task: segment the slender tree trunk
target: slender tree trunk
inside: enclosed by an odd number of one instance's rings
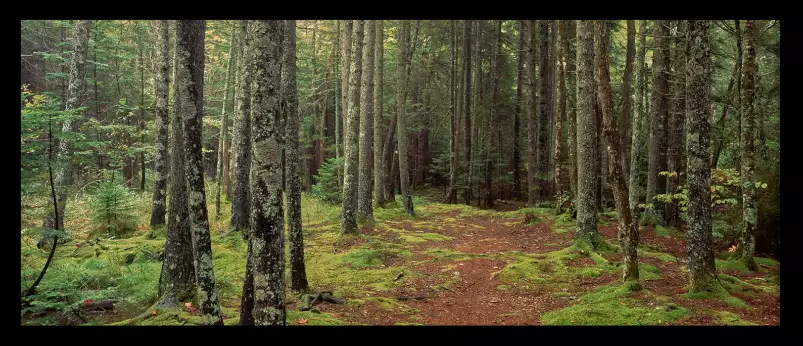
[[[206,25],[205,21],[181,20],[178,25],[177,62],[178,75],[175,81],[178,85],[177,96],[181,101],[180,115],[183,121],[184,151],[188,194],[190,225],[192,233],[198,291],[198,303],[204,324],[223,325],[215,282],[211,246],[211,241],[204,187],[201,141],[203,108],[204,37]]]
[[[385,172],[383,166],[385,159],[383,148],[382,134],[383,110],[383,66],[384,44],[384,28],[382,20],[377,20],[375,29],[374,46],[375,50],[374,59],[375,72],[374,76],[373,113],[373,164],[374,184],[373,189],[374,195],[374,199],[378,207],[383,208],[386,202],[385,189]]]
[[[338,22],[339,26],[340,64],[340,94],[341,114],[336,120],[337,124],[336,133],[336,157],[341,157],[343,151],[342,144],[342,129],[345,122],[343,112],[348,112],[349,106],[349,78],[350,70],[349,63],[352,51],[352,44],[351,44],[353,29],[353,21],[349,20],[342,20]]]
[[[711,226],[710,151],[709,97],[712,80],[712,66],[709,32],[710,21],[691,20],[687,22],[686,45],[686,57],[687,65],[685,70],[686,80],[686,127],[689,133],[686,138],[687,160],[687,215],[688,219],[687,240],[688,263],[691,292],[709,291],[719,286],[717,282]]]
[[[646,48],[646,29],[647,21],[641,20],[639,26],[638,76],[636,90],[636,100],[638,109],[633,122],[632,142],[629,178],[629,204],[631,209],[631,213],[634,220],[639,220],[640,207],[638,206],[645,191],[646,177],[645,172],[647,168],[646,155],[646,146],[648,134],[649,118],[648,113],[645,108],[644,102],[646,86],[646,77],[647,75],[645,62]]]
[[[454,20],[450,21],[451,27],[450,36],[450,59],[449,88],[450,106],[449,110],[450,114],[450,161],[449,184],[447,194],[444,200],[445,203],[453,204],[457,203],[457,195],[458,155],[458,129],[456,107],[456,88],[455,84],[456,80],[456,56],[455,52],[457,42],[456,25]]]
[[[166,193],[168,174],[167,158],[168,142],[168,128],[169,120],[168,116],[169,61],[169,38],[168,29],[169,25],[167,20],[159,20],[157,24],[158,37],[160,41],[158,46],[156,59],[157,66],[156,87],[155,94],[156,98],[155,121],[156,130],[154,182],[154,188],[150,224],[152,228],[161,225],[165,225],[166,201]]]
[[[608,144],[607,149],[610,159],[608,172],[613,186],[615,203],[618,215],[619,224],[620,244],[622,249],[624,266],[623,277],[624,282],[634,282],[630,286],[630,290],[638,290],[642,287],[639,282],[638,256],[637,249],[639,238],[637,223],[633,221],[629,206],[627,182],[622,167],[622,154],[620,150],[620,138],[615,129],[615,119],[608,60],[607,27],[605,21],[597,21],[595,61],[596,61],[597,94],[600,101],[603,118],[603,132]]]
[[[362,57],[362,52],[364,21],[357,20],[353,22],[353,32],[351,36],[351,48],[349,80],[348,90],[349,94],[348,107],[344,122],[345,127],[344,132],[344,179],[342,192],[343,196],[341,219],[342,223],[340,231],[344,234],[357,234],[357,224],[356,220],[359,173],[358,168],[359,164],[358,147],[359,143],[360,105],[360,89]]]
[[[179,62],[178,49],[174,49],[173,63],[173,113],[171,121],[170,150],[171,165],[169,191],[168,218],[163,266],[161,270],[158,295],[162,297],[164,306],[171,306],[195,297],[196,291],[196,271],[194,261],[193,236],[190,228],[184,152],[184,139],[182,121],[182,99],[178,97],[179,93],[179,73],[178,66]]]
[[[539,20],[540,34],[540,48],[539,53],[540,57],[539,66],[539,112],[537,136],[538,150],[537,149],[536,179],[538,191],[538,196],[541,201],[548,199],[549,182],[547,178],[549,174],[549,104],[550,100],[549,81],[549,21]]]
[[[235,180],[232,204],[232,215],[229,228],[243,230],[243,235],[247,235],[250,224],[250,175],[251,153],[251,82],[252,64],[250,44],[249,21],[240,20],[240,42],[242,61],[241,68],[240,91],[238,98],[238,108],[235,114],[234,128],[235,134],[234,144],[235,154],[235,166],[234,170]]]
[[[659,173],[666,170],[666,129],[668,114],[668,88],[669,48],[670,44],[669,33],[669,20],[658,20],[655,24],[654,37],[655,47],[653,55],[653,80],[652,99],[653,103],[650,124],[650,130],[648,150],[648,169],[646,201],[653,206],[645,212],[645,224],[665,225],[664,204],[656,199],[656,194],[666,191],[666,180],[664,176],[659,176]]]
[[[410,192],[409,161],[408,151],[409,145],[409,138],[406,125],[406,107],[407,79],[405,75],[409,69],[412,50],[409,44],[409,22],[402,20],[399,23],[399,29],[397,33],[397,41],[399,46],[398,61],[397,65],[398,75],[398,84],[396,96],[397,115],[397,148],[399,159],[400,186],[404,209],[407,214],[411,215],[415,215],[411,191]],[[410,47],[409,53],[404,51],[406,47]]]
[[[372,203],[373,185],[372,169],[373,165],[372,154],[373,133],[374,87],[374,50],[376,21],[366,21],[365,26],[362,60],[363,70],[361,88],[362,88],[360,106],[359,157],[359,179],[357,209],[358,219],[365,221],[373,221],[373,208]]]
[[[84,67],[86,59],[91,25],[93,21],[81,20],[76,23],[72,57],[69,69],[68,85],[66,94],[64,108],[66,112],[81,106],[83,95],[80,94],[84,80]],[[64,229],[63,221],[67,205],[68,187],[73,181],[71,168],[74,164],[67,141],[58,141],[57,161],[64,162],[63,166],[57,168],[54,181],[57,191],[58,218],[55,212],[48,215],[44,223],[46,229]],[[73,120],[65,120],[62,125],[62,133],[69,133],[73,131]]]
[[[685,39],[678,36],[685,32],[686,28],[684,27],[685,21],[678,21],[677,26],[678,35],[674,38],[675,44],[675,49],[673,53],[674,58],[672,64],[672,94],[671,111],[669,115],[668,128],[668,135],[667,170],[670,174],[667,178],[667,184],[666,193],[672,195],[676,194],[680,183],[680,173],[683,171],[681,166],[683,154],[682,150],[684,141],[685,103],[685,69]],[[666,203],[666,220],[668,225],[678,227],[680,222],[680,210],[677,202]]]
[[[741,180],[743,219],[743,226],[737,254],[750,270],[758,270],[754,257],[757,231],[757,218],[755,184],[755,153],[756,131],[755,124],[756,120],[755,95],[757,73],[756,52],[756,42],[758,34],[756,20],[746,20],[744,30],[744,47],[742,67],[741,90],[741,105],[740,120],[741,132],[740,136],[741,152]]]
[[[281,21],[254,21],[254,36],[252,41],[254,68],[252,103],[252,139],[253,155],[251,165],[251,214],[250,222],[251,230],[252,267],[254,300],[252,313],[255,325],[285,325],[285,262],[284,258],[285,246],[283,231],[284,226],[283,195],[283,186],[281,182],[281,149],[284,145],[282,122],[283,118],[280,112],[279,88],[281,83],[279,45],[279,34]]]
[[[496,131],[494,123],[499,121],[498,101],[499,95],[499,83],[498,79],[499,71],[499,58],[501,47],[501,21],[497,21],[496,36],[496,41],[492,51],[491,76],[490,80],[492,92],[491,108],[487,123],[488,125],[485,132],[485,177],[484,208],[492,208],[494,203],[492,192],[492,172],[493,168],[492,147],[492,136]]]
[[[537,179],[538,129],[538,105],[536,73],[538,61],[537,56],[537,33],[535,20],[529,20],[528,27],[530,36],[528,69],[529,91],[528,124],[528,144],[529,142],[527,167],[528,173],[528,206],[534,207],[539,199],[539,183]]]
[[[524,21],[519,21],[519,33],[517,57],[516,97],[514,120],[513,171],[513,197],[517,199],[521,196],[521,170],[520,163],[521,159],[520,148],[520,140],[522,109],[522,101],[523,103],[522,93],[524,73],[524,65],[525,55],[524,44],[526,35]]]
[[[593,21],[577,20],[577,90],[578,113],[577,118],[577,151],[578,173],[577,218],[577,233],[576,238],[583,243],[589,243],[594,250],[601,238],[597,231],[597,209],[595,203],[595,193],[597,181],[595,171],[599,162],[595,162],[596,150],[594,143],[595,139],[596,118],[594,110],[594,78]]]
[[[465,204],[470,205],[472,193],[471,188],[471,152],[472,148],[471,143],[472,139],[471,112],[471,35],[472,20],[465,20],[464,27],[464,63],[465,77],[464,81],[465,91],[464,95],[465,99],[465,156],[465,167],[464,172],[469,172],[468,177],[465,183],[465,188],[463,193]]]
[[[569,176],[571,196],[573,202],[577,196],[577,183],[578,179],[577,170],[577,138],[576,133],[577,123],[576,119],[577,109],[577,65],[576,52],[570,51],[569,42],[569,37],[576,37],[576,22],[574,21],[567,21],[567,32],[562,41],[566,55],[567,90],[568,126],[568,140]],[[571,203],[574,206],[576,202]],[[571,30],[574,26],[575,30]]]
[[[141,45],[140,48],[139,56],[140,80],[140,89],[141,87],[139,114],[140,115],[138,120],[140,133],[140,142],[144,143],[145,115],[145,76],[144,55],[141,50]],[[140,184],[139,189],[142,194],[145,190],[145,160],[144,153],[140,153],[139,160],[141,176],[140,177]],[[84,83],[84,88],[86,88],[86,83]]]
[[[291,285],[292,289],[298,291],[306,291],[308,286],[304,260],[304,250],[301,213],[301,171],[299,153],[299,133],[301,125],[298,109],[298,97],[296,85],[296,21],[287,19],[284,23],[282,78],[283,88],[283,116],[286,120],[286,167],[287,171],[286,175],[288,232],[290,243]]]
[[[723,105],[723,109],[717,125],[718,136],[711,163],[712,169],[716,169],[718,161],[722,150],[725,146],[725,122],[728,110],[732,101],[736,102],[737,112],[740,105],[739,101],[740,99],[739,89],[740,90],[741,71],[742,57],[742,40],[740,24],[740,20],[735,20],[735,26],[737,45],[737,57],[727,91],[726,99]],[[734,86],[736,87],[734,91]]]
[[[228,175],[228,171],[225,172],[225,182],[224,179],[224,166],[224,162],[228,161],[228,157],[226,145],[228,134],[228,116],[227,111],[229,98],[230,82],[234,72],[234,67],[236,63],[235,53],[236,45],[235,41],[236,27],[232,27],[229,43],[230,43],[227,64],[227,71],[225,76],[224,95],[222,106],[222,124],[219,133],[218,155],[216,185],[216,197],[215,201],[216,211],[216,217],[219,217],[221,213],[220,207],[221,191],[221,185],[227,185]]]
[[[561,195],[564,191],[564,187],[562,184],[562,173],[560,159],[562,155],[562,147],[561,143],[562,129],[562,124],[566,116],[566,74],[565,70],[566,62],[566,47],[562,44],[555,48],[557,51],[555,64],[558,80],[558,87],[556,95],[557,102],[556,117],[554,127],[555,138],[554,165],[554,179],[555,195]],[[561,20],[557,28],[557,35],[559,36],[556,42],[563,39],[566,34],[566,22]],[[556,213],[562,213],[562,205],[556,202]]]
[[[636,32],[634,20],[627,20],[627,32],[626,55],[625,67],[622,85],[621,96],[621,109],[622,113],[620,119],[620,140],[623,160],[622,162],[623,172],[627,178],[630,176],[630,171],[631,147],[630,143],[631,139],[630,131],[631,119],[633,116],[633,91],[631,86],[633,82],[633,66],[636,52],[635,47],[635,40]]]

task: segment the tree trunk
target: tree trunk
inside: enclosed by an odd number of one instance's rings
[[[596,64],[597,92],[603,117],[603,132],[607,142],[607,150],[610,157],[608,173],[613,186],[615,203],[618,215],[619,237],[624,262],[623,278],[624,282],[632,282],[630,290],[640,290],[637,247],[639,240],[638,225],[633,221],[629,206],[627,182],[622,167],[622,154],[620,150],[619,136],[616,131],[613,99],[610,82],[608,58],[607,27],[605,21],[597,21],[597,35],[595,56]]]
[[[576,198],[577,202],[577,233],[576,238],[583,243],[589,243],[594,250],[602,237],[597,233],[597,209],[595,203],[595,191],[597,187],[596,166],[599,162],[595,162],[596,152],[594,143],[595,139],[596,118],[594,110],[594,76],[593,25],[592,21],[577,20],[577,102],[578,106],[577,125],[578,194]]]
[[[450,37],[450,59],[449,82],[449,100],[450,104],[449,108],[450,118],[450,160],[449,185],[446,197],[444,199],[444,203],[454,204],[457,203],[457,181],[459,156],[458,147],[459,134],[456,107],[456,69],[456,56],[455,52],[457,43],[456,25],[454,20],[450,22],[451,26]]]
[[[485,176],[484,208],[492,208],[494,203],[492,191],[493,154],[492,149],[492,137],[496,130],[494,124],[500,121],[498,108],[499,100],[499,65],[501,46],[501,21],[497,21],[496,37],[496,41],[492,51],[491,76],[490,80],[492,92],[491,108],[487,123],[488,125],[485,132],[485,153],[486,151]]]
[[[650,132],[648,150],[648,169],[646,202],[653,206],[645,212],[645,224],[665,225],[664,204],[656,199],[656,194],[666,192],[666,180],[664,176],[659,176],[659,173],[666,170],[666,150],[668,107],[668,82],[667,78],[669,65],[669,48],[670,44],[669,31],[669,20],[658,20],[655,24],[654,34],[655,49],[653,55],[653,80],[652,99],[653,103],[650,124]]]
[[[636,99],[638,110],[633,121],[632,143],[630,164],[631,164],[629,175],[629,203],[631,210],[631,214],[634,220],[639,220],[639,215],[640,211],[639,204],[645,189],[646,179],[645,172],[647,168],[646,155],[646,146],[648,134],[649,118],[648,113],[645,108],[644,102],[646,86],[646,79],[647,75],[645,62],[646,48],[646,29],[647,21],[641,20],[639,23],[639,35],[638,74],[636,90]]]
[[[739,93],[740,87],[742,55],[742,39],[739,19],[735,21],[735,26],[737,46],[737,57],[729,83],[725,100],[723,105],[723,109],[717,125],[718,136],[711,163],[712,169],[716,169],[719,158],[722,150],[726,144],[724,140],[725,136],[725,122],[728,111],[732,101],[736,102],[737,111],[740,106],[739,101],[740,97]],[[735,85],[736,90],[733,89]]]
[[[375,29],[374,46],[375,50],[374,59],[375,72],[374,76],[373,103],[373,164],[374,184],[373,189],[374,195],[374,199],[378,207],[383,208],[386,202],[385,189],[385,172],[383,166],[385,159],[383,148],[382,134],[383,110],[383,67],[384,45],[384,28],[382,20],[377,20]]]
[[[687,161],[687,215],[688,219],[687,238],[688,266],[690,274],[690,292],[709,291],[718,286],[712,240],[710,174],[710,150],[709,97],[712,80],[712,64],[710,46],[709,30],[710,21],[691,20],[687,22],[686,45],[686,58],[687,64],[685,72],[686,78],[686,126],[688,133],[686,139]]]
[[[666,193],[672,195],[676,194],[680,183],[680,173],[683,171],[681,166],[682,160],[682,143],[684,143],[685,101],[685,74],[681,71],[685,71],[685,39],[676,34],[674,38],[675,46],[673,53],[674,58],[672,62],[672,95],[671,110],[668,123],[667,170],[671,174],[667,176],[666,189]],[[678,227],[680,222],[680,210],[677,202],[666,203],[666,220],[668,225]],[[685,30],[684,25],[685,21],[678,21],[676,31],[682,34]]]
[[[254,293],[253,315],[254,325],[285,325],[285,285],[284,281],[285,263],[284,257],[285,247],[283,232],[284,227],[283,194],[283,186],[281,182],[281,149],[284,145],[282,122],[279,101],[279,89],[281,81],[279,61],[279,34],[281,21],[255,21],[254,37],[252,41],[254,68],[252,103],[252,141],[253,155],[251,165],[251,229],[252,269]]]
[[[216,289],[211,247],[211,241],[204,187],[201,141],[203,108],[204,39],[206,25],[205,21],[180,20],[177,32],[177,77],[175,81],[178,86],[176,96],[181,104],[180,113],[183,123],[185,171],[188,194],[189,216],[192,233],[198,291],[198,303],[204,324],[215,325],[223,325]]]
[[[166,306],[175,305],[180,302],[190,300],[196,295],[196,277],[194,259],[193,238],[190,228],[189,219],[188,196],[186,181],[184,151],[184,138],[182,126],[182,99],[178,97],[179,93],[179,85],[178,81],[179,73],[178,66],[179,62],[178,49],[175,49],[173,62],[173,114],[171,122],[170,148],[171,170],[169,176],[170,180],[169,191],[168,218],[164,256],[160,277],[158,294]]]
[[[627,32],[626,55],[625,67],[622,85],[621,96],[621,109],[622,113],[620,119],[620,141],[622,152],[622,162],[623,172],[626,177],[630,177],[630,171],[631,147],[630,143],[631,139],[630,131],[631,119],[633,116],[633,91],[631,87],[633,80],[633,65],[636,53],[635,46],[635,38],[636,32],[634,20],[627,20]]]
[[[578,179],[577,170],[577,138],[576,134],[577,122],[577,82],[577,69],[576,48],[574,54],[570,51],[569,38],[576,36],[576,21],[567,21],[567,34],[564,36],[562,44],[566,53],[567,84],[568,130],[568,143],[569,149],[568,153],[569,163],[569,173],[570,189],[573,202],[577,196],[577,183]],[[576,205],[576,201],[571,204]],[[575,30],[571,30],[573,26]]]
[[[357,206],[357,218],[363,221],[373,221],[372,195],[373,185],[372,169],[373,165],[372,155],[373,132],[374,70],[374,52],[376,21],[366,21],[365,26],[362,60],[363,70],[361,87],[360,116],[359,147],[359,180]]]
[[[349,93],[348,106],[344,119],[344,177],[342,193],[343,197],[341,217],[341,233],[346,234],[357,234],[356,216],[359,172],[358,170],[359,162],[358,150],[359,140],[360,83],[361,79],[362,51],[364,21],[357,20],[353,22],[353,33],[351,37],[349,84],[347,89]]]
[[[230,228],[243,230],[245,236],[250,225],[250,175],[251,153],[251,85],[252,61],[250,43],[251,37],[248,29],[249,21],[240,20],[240,30],[241,54],[243,62],[240,66],[241,71],[240,88],[241,92],[238,96],[238,108],[235,114],[234,128],[235,134],[234,144],[235,148],[235,177],[234,192],[232,202],[232,216],[230,222]]]
[[[349,78],[350,71],[349,62],[351,58],[352,48],[351,39],[352,41],[353,22],[350,20],[340,20],[338,23],[339,30],[340,60],[340,106],[341,113],[336,121],[336,157],[343,157],[342,138],[343,125],[345,124],[343,113],[348,112],[349,92]]]
[[[746,20],[744,30],[744,46],[742,66],[741,91],[741,105],[740,120],[741,132],[740,136],[741,152],[741,180],[743,219],[743,226],[739,243],[739,250],[737,254],[750,270],[758,270],[754,257],[757,231],[757,218],[755,184],[755,151],[756,131],[755,124],[756,120],[755,95],[757,73],[756,50],[756,41],[758,37],[757,24],[755,20]]]
[[[554,164],[554,186],[556,195],[561,195],[564,191],[564,187],[562,184],[562,173],[560,161],[562,154],[561,138],[562,132],[562,124],[566,116],[566,67],[566,61],[567,47],[562,45],[556,47],[557,51],[555,64],[558,80],[558,89],[556,95],[557,102],[556,117],[554,127],[555,139]],[[558,40],[562,40],[567,33],[565,21],[560,21],[557,30]],[[556,213],[562,213],[562,205],[556,202],[555,209]]]
[[[534,207],[538,201],[539,195],[537,175],[537,164],[538,144],[537,131],[538,122],[537,118],[538,110],[538,103],[536,77],[537,63],[537,40],[536,21],[531,19],[528,23],[528,28],[530,36],[529,49],[529,57],[527,70],[529,83],[528,131],[528,160],[527,164],[528,176],[528,207]]]
[[[83,97],[81,93],[84,76],[84,67],[86,59],[91,25],[93,21],[87,20],[81,20],[76,22],[72,59],[70,63],[68,85],[65,98],[64,110],[69,111],[81,106]],[[45,219],[44,226],[49,229],[64,229],[63,223],[69,191],[69,186],[73,180],[71,168],[74,164],[67,141],[59,141],[58,145],[57,160],[66,163],[61,167],[57,168],[54,182],[58,191],[56,203],[58,207],[58,218],[55,214],[55,210]],[[69,133],[73,131],[73,121],[68,119],[62,123],[62,133]],[[51,208],[53,202],[49,201]]]
[[[470,172],[471,168],[471,143],[472,139],[471,112],[471,39],[472,20],[465,20],[464,25],[464,69],[465,73],[464,82],[464,95],[465,127],[465,165],[464,172]],[[470,205],[471,197],[471,180],[470,173],[465,183],[465,187],[463,193],[465,204]]]
[[[159,20],[157,26],[159,43],[156,56],[157,72],[155,83],[156,88],[155,92],[156,100],[155,118],[156,136],[155,151],[154,188],[150,224],[151,228],[165,224],[166,202],[166,193],[168,174],[167,158],[168,138],[168,127],[169,121],[168,116],[169,61],[169,47],[168,20]]]
[[[525,54],[524,45],[526,33],[524,25],[524,21],[519,21],[519,33],[517,57],[516,97],[514,120],[513,171],[513,197],[517,199],[521,196],[521,179],[520,175],[521,171],[520,164],[521,159],[520,148],[520,140],[522,109],[522,101],[523,103],[522,93],[524,73],[524,66]]]
[[[540,57],[539,66],[539,115],[537,127],[537,154],[536,177],[538,192],[538,196],[541,201],[548,199],[549,179],[548,181],[549,169],[549,104],[550,100],[549,81],[549,21],[539,20],[540,34],[540,48],[539,53]]]
[[[397,77],[398,84],[396,96],[397,115],[397,147],[399,159],[400,186],[404,209],[407,214],[414,215],[414,209],[410,187],[408,147],[409,147],[409,138],[406,125],[406,107],[407,81],[405,74],[409,69],[412,50],[409,43],[409,27],[410,23],[408,21],[400,20],[397,35],[397,40],[399,48],[397,63]],[[406,53],[405,49],[410,49]]]
[[[227,111],[229,98],[230,82],[233,75],[234,69],[236,62],[235,53],[236,44],[235,42],[236,26],[232,28],[229,42],[230,44],[227,63],[227,71],[225,76],[224,95],[222,106],[222,124],[219,132],[217,172],[216,183],[216,197],[215,201],[216,211],[216,217],[220,216],[221,185],[227,185],[228,177],[227,165],[224,165],[224,162],[228,161],[228,157],[226,143],[228,139],[228,116]],[[226,170],[224,175],[224,169]]]

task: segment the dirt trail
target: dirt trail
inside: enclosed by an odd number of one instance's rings
[[[342,319],[360,324],[385,325],[408,323],[431,325],[539,325],[541,314],[571,305],[580,295],[619,279],[619,275],[605,274],[598,277],[579,280],[568,294],[559,297],[535,285],[526,290],[506,287],[496,276],[507,264],[499,254],[514,251],[533,254],[550,252],[570,246],[573,232],[559,233],[552,230],[553,219],[525,226],[523,216],[512,218],[476,217],[461,218],[456,210],[428,217],[424,226],[418,221],[389,221],[395,226],[410,232],[436,233],[453,238],[447,241],[425,242],[413,247],[411,257],[404,259],[403,265],[421,275],[405,277],[402,285],[390,291],[378,293],[374,296],[388,303],[384,306],[372,303],[356,305],[350,304],[321,306],[320,310]],[[653,294],[667,296],[682,306],[703,311],[710,309],[733,312],[746,321],[764,325],[780,324],[780,298],[764,295],[757,297],[740,297],[751,306],[747,309],[728,307],[724,302],[713,300],[685,299],[681,297],[686,280],[680,269],[681,262],[666,262],[653,257],[642,257],[640,262],[659,267],[662,279],[646,281],[645,285]],[[685,241],[675,238],[657,236],[652,228],[642,230],[641,242],[678,258],[685,258]],[[718,324],[710,316],[693,313],[676,322],[680,324]],[[616,224],[602,224],[599,232],[611,242],[615,244]],[[459,253],[447,261],[426,253],[435,249]],[[573,267],[593,265],[593,261],[581,258],[566,264]],[[372,235],[393,233],[365,230]],[[615,255],[608,255],[610,261],[622,261]]]

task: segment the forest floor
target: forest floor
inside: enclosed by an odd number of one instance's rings
[[[312,293],[327,291],[345,300],[345,304],[320,303],[311,311],[299,311],[301,293],[287,291],[287,325],[713,325],[780,325],[780,263],[770,258],[757,258],[761,270],[752,273],[738,263],[727,261],[727,246],[721,250],[716,261],[724,292],[686,295],[685,241],[683,233],[666,228],[642,228],[639,256],[643,290],[631,292],[621,283],[622,269],[616,238],[616,212],[599,213],[599,230],[610,245],[594,253],[572,246],[575,222],[569,215],[555,215],[550,208],[519,208],[511,204],[499,206],[510,210],[482,210],[464,205],[447,205],[416,198],[416,217],[407,216],[397,207],[375,209],[375,225],[362,225],[359,236],[339,236],[338,206],[330,206],[304,194],[302,201],[307,276]],[[174,311],[148,310],[154,301],[161,261],[151,255],[163,250],[164,234],[142,228],[130,238],[106,241],[106,250],[61,246],[40,290],[69,286],[57,280],[72,280],[76,271],[106,278],[104,284],[85,279],[73,298],[78,307],[87,296],[116,301],[115,310],[87,313],[82,318],[90,324],[191,325],[199,321],[196,310],[190,306]],[[227,231],[229,205],[225,205],[223,216],[212,219],[214,267],[226,325],[238,324],[246,245],[240,234]],[[61,313],[43,308],[38,312],[23,312],[24,324],[83,324],[71,311]],[[23,246],[23,258],[38,264],[45,251]],[[530,224],[523,222],[528,214],[536,218]],[[23,269],[23,279],[32,271]]]

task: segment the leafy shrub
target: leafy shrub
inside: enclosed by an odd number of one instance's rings
[[[126,187],[112,180],[102,180],[97,186],[90,197],[90,205],[92,209],[92,215],[91,220],[97,232],[103,232],[116,237],[120,236],[133,231],[136,227],[136,219],[134,213],[134,209],[133,196]]]
[[[338,158],[330,158],[319,168],[318,175],[315,176],[316,184],[312,186],[312,195],[317,198],[327,203],[338,204],[342,202],[341,189],[341,185],[338,177],[343,177],[344,157],[340,157]]]

